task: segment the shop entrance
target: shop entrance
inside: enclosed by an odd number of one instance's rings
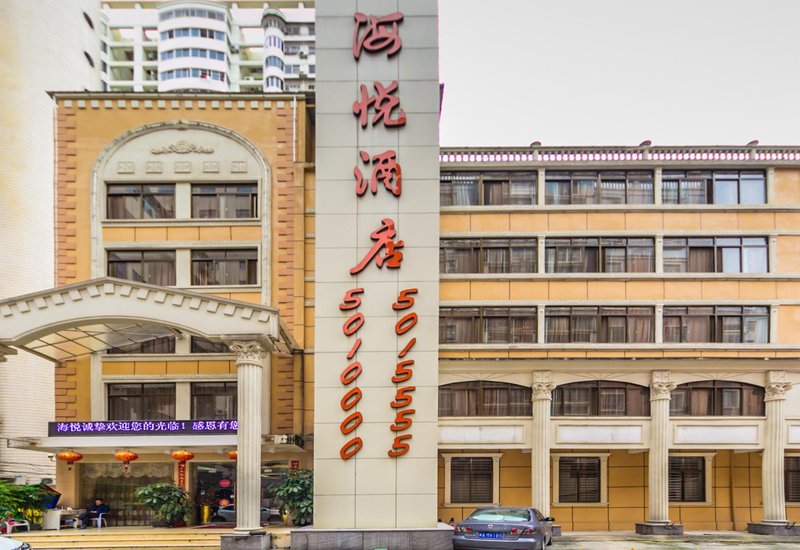
[[[80,465],[80,507],[85,507],[93,502],[94,498],[102,498],[112,511],[109,516],[111,524],[123,526],[138,526],[151,525],[153,520],[152,511],[139,502],[134,493],[136,489],[155,483],[172,483],[174,463],[130,463],[127,473],[120,463],[88,463]]]

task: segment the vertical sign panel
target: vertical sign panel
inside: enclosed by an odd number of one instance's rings
[[[316,147],[315,414],[315,528],[345,528],[432,527],[436,525],[438,408],[438,243],[439,229],[438,118],[439,106],[437,6],[435,0],[317,0]]]

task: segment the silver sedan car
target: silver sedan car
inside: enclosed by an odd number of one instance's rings
[[[487,507],[477,509],[466,519],[456,525],[453,538],[453,546],[455,550],[483,549],[512,550],[543,550],[545,546],[552,544],[552,536],[551,525],[554,519],[549,517],[545,517],[537,510],[533,508],[503,507]]]

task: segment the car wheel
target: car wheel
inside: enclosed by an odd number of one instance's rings
[[[547,546],[551,546],[553,543],[553,541],[552,534],[551,534],[547,542]]]
[[[540,540],[539,543],[536,547],[536,550],[544,550],[545,544],[544,538],[541,542]]]

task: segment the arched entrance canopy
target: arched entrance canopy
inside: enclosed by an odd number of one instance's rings
[[[164,287],[106,277],[86,281],[0,301],[0,356],[15,353],[15,347],[55,361],[63,361],[102,350],[176,334],[193,334],[217,341],[249,340],[259,342],[264,350],[288,352],[293,345],[287,330],[281,324],[277,309],[169,287]]]

